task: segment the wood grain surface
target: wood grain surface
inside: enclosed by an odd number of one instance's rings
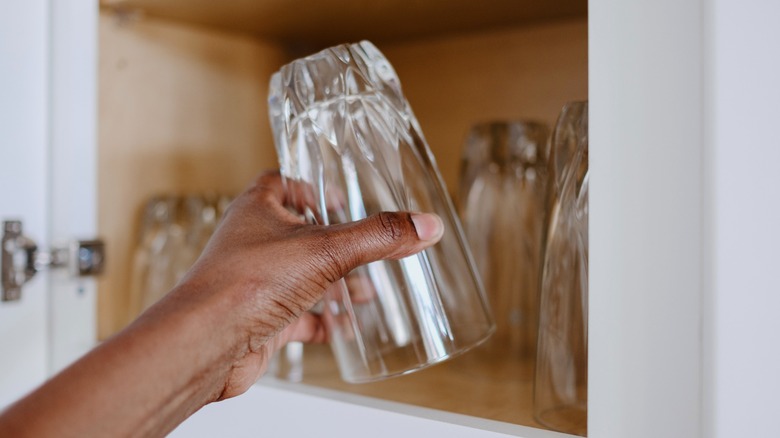
[[[290,58],[290,48],[247,36],[146,17],[136,20],[119,20],[114,14],[102,13],[100,22],[99,73],[99,230],[108,243],[108,271],[99,284],[99,337],[105,338],[125,325],[131,316],[127,311],[131,256],[138,237],[138,220],[147,198],[160,193],[239,192],[259,170],[277,166],[267,116],[267,87],[269,76]],[[461,148],[469,127],[476,122],[495,119],[536,119],[552,124],[565,101],[587,98],[587,22],[582,18],[558,22],[388,44],[378,44],[393,64],[451,192],[457,187]]]
[[[107,8],[115,7],[127,11],[140,10],[145,14],[219,29],[245,33],[304,50],[363,39],[385,43],[402,40],[409,40],[539,22],[547,20],[585,16],[587,12],[587,0],[437,0],[415,1],[393,0],[222,0],[101,0],[101,4]]]
[[[285,61],[280,48],[252,38],[151,19],[123,22],[103,13],[100,20],[99,63],[99,126],[98,175],[99,231],[107,243],[107,272],[99,282],[99,337],[104,338],[124,326],[131,316],[127,311],[131,256],[138,239],[139,217],[145,202],[153,195],[215,192],[220,193],[236,193],[243,189],[260,169],[276,166],[267,114],[266,96],[269,76]]]
[[[478,349],[451,360],[410,374],[372,383],[350,384],[341,380],[329,347],[321,345],[305,346],[303,383],[316,386],[428,408],[538,428],[545,428],[534,420],[532,413],[533,381],[533,363],[526,359],[509,360],[505,357],[487,357]]]

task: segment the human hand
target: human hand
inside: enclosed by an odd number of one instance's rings
[[[207,403],[241,394],[261,376],[273,351],[289,340],[320,341],[326,336],[317,316],[306,313],[323,295],[329,286],[356,267],[376,260],[409,256],[436,243],[444,232],[441,221],[436,215],[395,212],[375,215],[361,221],[333,226],[307,225],[284,207],[288,201],[279,174],[265,174],[234,201],[201,257],[183,279],[171,292],[141,315],[136,321],[0,414],[0,436],[163,436]]]
[[[381,259],[399,259],[416,253],[436,243],[444,232],[441,221],[436,215],[395,212],[381,213],[358,222],[328,226],[306,224],[284,207],[288,201],[280,176],[276,173],[260,176],[253,185],[233,202],[203,254],[181,283],[165,300],[202,303],[222,310],[230,319],[227,323],[232,333],[230,352],[232,364],[218,399],[228,398],[242,393],[262,375],[273,352],[289,341],[320,342],[326,338],[319,316],[306,312],[320,300],[328,286],[345,275],[357,266]]]

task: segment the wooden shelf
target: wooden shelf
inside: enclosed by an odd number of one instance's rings
[[[533,365],[530,361],[510,361],[505,358],[491,358],[484,355],[482,351],[473,351],[444,363],[407,375],[373,383],[359,384],[349,384],[340,379],[330,348],[323,345],[306,345],[304,357],[304,384],[402,403],[509,423],[538,428],[545,428],[534,420],[532,415]]]
[[[482,1],[464,0],[432,0],[413,2],[398,0],[375,0],[368,2],[361,0],[218,0],[101,0],[101,5],[108,8],[137,9],[148,15],[233,31],[243,32],[303,49],[365,39],[383,43],[516,25],[560,18],[585,16],[587,12],[587,0],[486,0]]]

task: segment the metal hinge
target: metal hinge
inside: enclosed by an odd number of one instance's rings
[[[22,221],[3,221],[2,245],[0,261],[2,282],[2,301],[14,301],[20,299],[22,287],[43,269],[60,268],[68,269],[73,276],[89,276],[101,274],[105,264],[105,243],[100,240],[75,240],[63,247],[56,247],[47,252],[39,250],[37,245],[34,241],[23,234]]]

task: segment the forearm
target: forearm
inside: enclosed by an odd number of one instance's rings
[[[208,298],[198,299],[194,291],[179,289],[120,334],[106,342],[7,411],[0,419],[0,436],[156,436],[166,433],[205,404],[218,398],[222,391],[237,348],[241,348],[234,340],[235,334],[231,333],[230,320],[220,310],[227,307],[217,302],[207,303]]]
[[[327,287],[359,265],[387,258],[400,259],[435,244],[443,234],[441,219],[427,214],[383,213],[354,223],[331,226],[307,225],[285,208],[285,189],[279,174],[265,174],[231,204],[212,240],[182,283],[120,334],[105,343],[0,415],[0,436],[68,437],[107,436],[154,436],[164,434],[208,402],[238,395],[247,390],[264,371],[271,352],[288,341],[322,342],[326,331],[318,317],[304,313],[323,297]]]

